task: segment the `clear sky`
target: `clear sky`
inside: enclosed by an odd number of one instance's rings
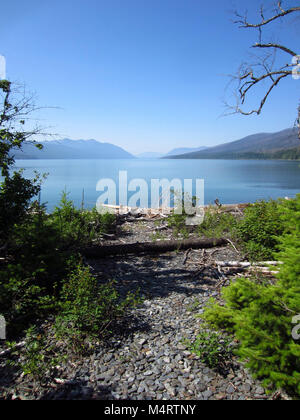
[[[293,125],[300,94],[300,80],[286,79],[281,86],[272,96],[261,117],[245,117],[237,115],[226,117],[220,117],[224,112],[223,99],[229,95],[226,91],[227,75],[235,72],[241,62],[248,58],[250,51],[249,46],[256,41],[256,33],[250,30],[241,30],[232,23],[232,10],[236,8],[243,11],[247,6],[252,12],[257,9],[263,0],[216,0],[212,2],[196,0],[11,0],[1,2],[0,54],[5,56],[7,61],[7,73],[10,80],[25,83],[29,89],[37,93],[39,105],[60,107],[42,112],[43,124],[52,126],[51,130],[63,137],[87,139],[91,138],[116,144],[133,153],[149,151],[166,152],[175,147],[194,147],[202,145],[210,146],[238,139],[250,134],[280,130]],[[282,39],[296,49],[300,43],[300,25],[281,25],[274,26],[273,37]],[[274,1],[264,0],[265,5],[271,5]]]

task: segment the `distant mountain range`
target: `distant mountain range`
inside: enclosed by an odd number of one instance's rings
[[[201,146],[197,148],[176,148],[172,150],[165,155],[165,157],[172,156],[174,156],[189,153],[196,152],[200,151],[205,150],[208,148],[204,146]]]
[[[165,155],[161,153],[151,152],[146,152],[144,153],[138,154],[137,156],[138,158],[147,159],[156,159],[160,158],[164,156]]]
[[[159,153],[153,152],[148,152],[137,155],[138,158],[159,158],[173,156],[189,153],[197,151],[201,151],[207,149],[207,147],[201,146],[197,148],[177,148],[173,149],[166,154]]]
[[[291,128],[275,133],[261,133],[249,136],[239,140],[206,149],[206,150],[166,157],[164,158],[177,159],[274,159],[287,158],[284,156],[289,156],[289,158],[297,159],[299,155],[300,142],[298,138],[297,130],[296,128],[292,129]]]
[[[104,143],[94,140],[72,140],[68,139],[48,141],[42,142],[44,148],[40,150],[30,143],[25,143],[21,150],[15,150],[13,153],[16,159],[121,159],[150,158],[179,159],[299,159],[300,153],[300,142],[298,138],[297,129],[290,128],[276,133],[261,133],[245,137],[243,139],[208,148],[203,146],[196,148],[176,148],[164,155],[160,153],[150,152],[134,156],[123,149],[110,143]]]
[[[13,153],[16,159],[134,159],[134,156],[123,149],[110,143],[102,143],[95,140],[76,140],[65,139],[61,140],[44,141],[42,150],[37,149],[35,146],[29,143],[25,143],[22,150],[17,150]]]

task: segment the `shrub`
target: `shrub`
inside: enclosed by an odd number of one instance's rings
[[[24,143],[38,133],[39,130],[32,125],[32,115],[36,109],[30,98],[20,95],[15,96],[11,84],[8,80],[0,80],[0,172],[3,179],[0,183],[0,248],[5,244],[9,237],[15,223],[21,222],[26,215],[31,199],[39,192],[40,188],[39,176],[32,180],[25,179],[22,174],[22,171],[17,172],[12,170],[15,161],[13,153],[15,149],[21,149]],[[24,127],[28,118],[31,118],[31,127],[26,131]],[[39,149],[43,146],[32,141]]]
[[[218,238],[226,236],[231,236],[233,230],[236,225],[236,220],[234,216],[228,213],[219,212],[213,209],[209,209],[205,214],[204,222],[199,226],[198,231],[199,235],[203,235],[207,237],[213,238]]]
[[[189,345],[190,350],[198,356],[200,361],[206,364],[211,368],[222,368],[228,359],[229,360],[232,353],[230,346],[231,340],[227,337],[221,337],[219,333],[213,331],[207,330],[203,330],[198,335],[196,339],[193,343]]]
[[[8,265],[5,270],[0,270],[0,303],[1,313],[5,318],[7,322],[7,328],[8,336],[13,336],[21,332],[28,327],[31,322],[46,316],[56,308],[56,304],[54,296],[49,295],[44,287],[39,285],[39,279],[42,269],[28,273],[21,264],[15,265]]]
[[[8,323],[8,333],[13,335],[25,329],[35,320],[44,318],[57,309],[57,301],[62,285],[62,279],[66,277],[70,266],[68,262],[72,256],[78,261],[77,252],[78,247],[89,243],[103,231],[107,231],[113,224],[114,216],[100,215],[94,210],[90,212],[76,210],[71,201],[66,201],[64,196],[61,205],[54,214],[47,215],[44,207],[37,204],[33,204],[22,223],[15,224],[10,239],[10,253],[12,257],[11,263],[0,268],[0,302],[1,314],[5,316]]]
[[[278,238],[280,251],[277,258],[285,262],[285,263],[281,268],[278,278],[280,279],[282,284],[287,288],[294,286],[299,286],[300,272],[300,194],[298,194],[295,200],[283,201],[280,206],[281,212],[281,220],[284,225],[284,234]],[[300,305],[298,309],[300,313]]]
[[[88,210],[82,210],[76,209],[72,201],[68,199],[68,193],[63,192],[60,202],[51,215],[50,219],[52,223],[59,232],[61,240],[68,246],[82,246],[89,243],[102,233],[108,233],[115,227],[115,215],[109,213],[103,214],[98,213],[96,209]]]
[[[16,172],[11,176],[7,176],[0,184],[0,237],[2,242],[7,241],[12,231],[15,224],[24,222],[25,216],[26,218],[30,206],[30,202],[34,196],[38,194],[40,187],[38,183],[38,177],[33,181],[23,178],[20,172]]]
[[[56,326],[57,336],[71,344],[74,350],[79,351],[85,349],[85,341],[87,338],[89,342],[102,339],[126,313],[127,309],[136,305],[141,302],[137,294],[130,293],[122,300],[111,282],[104,285],[98,285],[98,281],[90,272],[89,268],[79,264],[71,273],[64,283],[60,296],[60,312],[56,319]]]
[[[278,201],[268,201],[270,202],[259,201],[245,209],[244,218],[237,224],[236,231],[237,238],[240,240],[242,247],[250,259],[255,260],[267,260],[272,258],[278,247],[278,241],[277,236],[282,234],[284,229],[284,225],[280,217],[281,216],[281,212]]]
[[[279,203],[281,213],[280,221],[284,226],[284,234],[277,239],[280,250],[278,256],[283,263],[277,276],[278,280],[273,285],[268,281],[240,278],[223,291],[224,307],[212,300],[204,314],[204,319],[214,327],[223,328],[234,333],[240,342],[238,354],[252,370],[255,376],[264,379],[265,386],[273,386],[286,389],[296,395],[300,396],[300,343],[294,340],[291,333],[292,329],[292,320],[300,311],[300,195],[294,200]]]
[[[19,354],[19,366],[23,372],[24,375],[27,375],[40,382],[45,382],[50,377],[50,373],[55,371],[55,369],[66,357],[57,354],[58,350],[54,344],[49,345],[49,338],[42,330],[41,332],[35,327],[31,327],[26,331],[25,346],[21,352],[16,351],[17,356]]]
[[[184,214],[172,214],[167,218],[168,226],[172,229],[175,236],[179,236],[180,234],[184,237],[188,237],[188,232],[186,224],[186,215]]]

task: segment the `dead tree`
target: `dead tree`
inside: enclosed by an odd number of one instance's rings
[[[251,23],[248,19],[247,12],[243,15],[235,11],[235,18],[234,23],[239,25],[240,28],[246,28],[253,29],[258,31],[258,41],[251,47],[260,51],[259,55],[255,57],[255,62],[251,64],[246,62],[241,65],[237,75],[233,76],[233,80],[238,83],[236,98],[237,102],[235,106],[230,106],[231,111],[249,116],[255,114],[260,115],[265,104],[274,88],[278,86],[283,79],[294,76],[298,78],[300,70],[300,51],[293,51],[293,49],[276,42],[268,42],[263,40],[264,32],[265,27],[269,26],[273,23],[280,20],[285,19],[290,15],[300,14],[300,6],[285,7],[285,1],[277,1],[274,12],[268,17],[265,10],[264,6],[261,6],[260,13],[260,20],[255,23]],[[245,103],[247,98],[256,87],[263,84],[264,82],[268,82],[266,89],[257,108],[248,110],[245,109]],[[300,106],[299,106],[297,119],[299,140],[300,140]]]
[[[125,255],[134,254],[138,255],[140,254],[163,253],[175,251],[194,249],[203,249],[221,246],[228,244],[228,240],[224,238],[209,238],[205,239],[197,239],[175,240],[159,241],[155,242],[135,243],[125,244],[103,245],[95,246],[81,250],[82,255],[89,258],[103,258],[108,256]]]

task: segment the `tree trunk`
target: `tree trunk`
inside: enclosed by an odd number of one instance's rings
[[[89,258],[102,258],[107,256],[150,253],[162,253],[179,250],[195,249],[210,248],[225,245],[229,242],[224,238],[219,239],[213,238],[211,239],[197,239],[177,240],[163,241],[139,243],[110,245],[96,246],[83,249],[80,253]]]

